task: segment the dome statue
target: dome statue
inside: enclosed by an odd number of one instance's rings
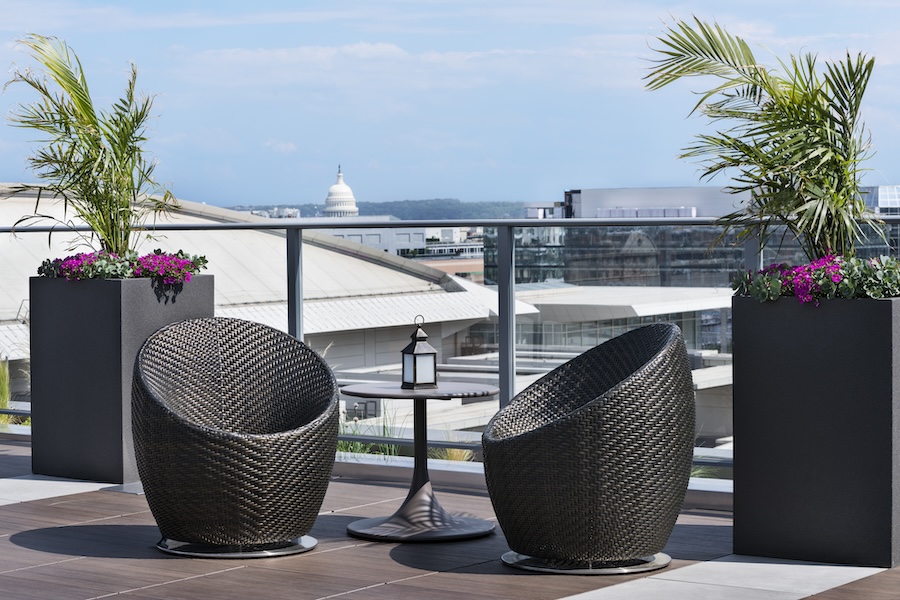
[[[339,164],[336,183],[330,187],[325,202],[325,207],[323,211],[323,216],[328,217],[353,217],[358,216],[359,212],[354,195],[350,187],[344,183],[342,172]]]

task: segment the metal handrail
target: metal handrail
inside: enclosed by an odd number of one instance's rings
[[[0,414],[5,415],[27,417],[31,416],[31,410],[22,409],[0,408]]]
[[[418,228],[478,227],[493,228],[511,227],[516,228],[618,226],[646,225],[651,226],[686,225],[720,225],[717,217],[675,217],[661,218],[649,217],[645,218],[580,218],[558,219],[492,219],[414,220],[358,221],[351,218],[342,219],[340,223],[320,218],[274,219],[269,221],[198,223],[159,223],[135,227],[136,231],[278,230],[294,229],[327,230],[336,228],[345,229]],[[0,233],[63,233],[67,231],[90,232],[91,228],[85,225],[69,227],[46,225],[30,225],[17,227],[0,226]],[[894,218],[900,224],[900,217],[885,217],[885,221]]]
[[[717,217],[675,217],[535,219],[531,218],[503,219],[399,220],[372,221],[348,218],[342,219],[339,223],[321,218],[271,219],[267,221],[200,223],[159,223],[135,227],[136,231],[276,230],[297,229],[321,230],[340,229],[423,228],[471,227],[500,228],[506,227],[521,228],[559,227],[563,228],[590,227],[633,226],[639,225],[658,226],[686,225],[691,226],[722,226],[721,219]],[[68,231],[88,232],[92,229],[85,225],[69,227],[46,225],[0,226],[0,233],[64,233]],[[900,224],[900,215],[879,215],[879,220],[886,224]]]

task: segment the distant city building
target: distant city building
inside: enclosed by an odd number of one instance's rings
[[[743,268],[744,250],[729,237],[720,246],[712,244],[721,233],[721,228],[714,226],[678,226],[654,227],[635,225],[598,228],[557,228],[552,226],[552,220],[564,218],[687,218],[699,216],[720,216],[732,211],[736,199],[718,188],[692,187],[688,188],[636,188],[571,190],[564,192],[564,201],[531,208],[545,225],[522,229],[516,237],[515,278],[517,283],[561,282],[578,285],[717,287],[728,286],[733,275]],[[496,280],[496,240],[489,234],[485,239],[485,282]]]
[[[884,186],[862,187],[864,198],[869,206],[874,209],[877,213],[885,215],[895,215],[900,214],[900,185],[888,185]]]
[[[359,215],[359,212],[354,195],[351,188],[343,181],[343,175],[340,166],[338,168],[336,183],[330,187],[325,202],[325,207],[323,211],[323,217],[355,217]]]
[[[414,256],[423,252],[426,246],[426,233],[423,227],[379,228],[377,224],[387,222],[395,222],[399,220],[395,217],[384,215],[382,216],[368,216],[355,218],[353,223],[366,223],[371,224],[371,228],[347,228],[341,227],[344,219],[338,218],[332,219],[335,225],[334,229],[323,229],[322,232],[335,237],[357,243],[392,254],[403,256]],[[328,217],[322,217],[323,222]]]
[[[543,202],[533,202],[529,203],[525,203],[525,218],[539,219],[565,218],[562,202],[545,203]]]
[[[378,228],[376,223],[388,221],[397,221],[397,217],[387,216],[368,216],[355,218],[354,223],[371,223],[373,227],[364,229],[340,227],[342,219],[334,219],[336,227],[332,229],[322,229],[323,233],[327,233],[335,237],[358,243],[406,258],[422,258],[481,257],[483,253],[482,228],[436,228],[410,227]]]
[[[744,248],[731,233],[720,240],[721,226],[682,226],[677,224],[679,218],[720,217],[735,211],[748,194],[731,194],[717,187],[697,187],[585,189],[564,191],[564,202],[530,206],[530,214],[549,222],[533,230],[523,229],[516,239],[515,279],[517,283],[563,282],[579,285],[603,285],[713,287],[727,287],[735,274],[744,269],[746,257],[757,254],[755,248]],[[598,228],[553,228],[552,220],[562,218],[667,218],[677,222],[666,226],[646,226],[639,224]],[[900,214],[900,186],[869,186],[861,189],[864,200],[878,214]],[[761,266],[777,262],[799,264],[807,260],[796,241],[776,235],[759,260]],[[485,282],[496,281],[496,240],[489,234],[485,240]],[[860,257],[876,256],[888,250],[875,232],[859,248]],[[900,228],[891,226],[888,230],[889,245],[895,249],[900,247]]]
[[[564,217],[573,218],[603,218],[686,217],[701,216],[721,217],[734,211],[742,200],[747,198],[749,194],[729,194],[720,188],[705,186],[691,187],[647,188],[607,188],[568,190],[564,192],[562,211]]]
[[[884,186],[862,187],[863,196],[868,206],[880,215],[900,215],[900,185],[886,185]],[[887,228],[887,235],[892,255],[896,255],[900,246],[900,226],[892,225]],[[880,240],[875,239],[876,245],[874,249],[868,251],[864,248],[858,254],[871,257],[884,253],[884,247],[879,244]]]
[[[290,218],[288,219],[298,218],[301,216],[300,209],[295,207],[274,207],[270,209],[254,209],[250,211],[250,214],[268,218]]]
[[[631,188],[570,190],[565,192],[561,213],[573,218],[639,218],[720,217],[738,210],[742,203],[749,199],[749,192],[733,194],[719,188],[695,186],[674,188]],[[683,254],[680,260],[703,261],[714,269],[731,268],[732,259],[709,262],[709,258],[715,255],[722,256],[729,254],[728,245],[735,253],[742,249],[731,239],[722,240],[725,244],[711,244],[717,239],[720,228],[695,228],[691,230],[702,235],[687,243],[705,252],[705,259],[696,251],[691,258]],[[900,215],[900,186],[894,185],[861,186],[860,190],[863,200],[877,215]],[[781,240],[777,234],[773,239],[779,239],[765,248],[760,258],[761,267],[776,262],[799,264],[807,260],[798,243],[789,236]],[[871,231],[866,241],[858,245],[858,255],[864,257],[878,256],[888,250],[877,232]],[[893,253],[900,245],[900,228],[892,226],[887,229],[888,241]],[[675,231],[682,228],[674,226],[656,229],[663,231]],[[756,254],[756,248],[747,248],[748,254]],[[670,285],[676,284],[664,276],[663,281]],[[661,256],[661,264],[667,262]]]

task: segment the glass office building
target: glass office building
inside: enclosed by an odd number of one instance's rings
[[[569,190],[563,203],[555,205],[535,226],[515,230],[515,281],[520,292],[527,293],[529,285],[556,286],[630,286],[646,288],[729,288],[736,274],[759,265],[745,263],[745,257],[754,257],[756,248],[745,249],[733,233],[723,237],[721,226],[640,225],[574,228],[553,227],[553,221],[560,218],[665,218],[676,222],[679,218],[700,216],[719,217],[732,211],[742,196],[727,194],[717,187]],[[517,325],[516,340],[525,347],[582,350],[642,324],[657,321],[678,321],[694,351],[712,349],[722,352],[730,351],[730,307],[653,315],[628,314],[628,307],[622,306],[623,316],[609,320],[587,321],[532,321],[527,318]],[[866,202],[877,214],[900,214],[900,186],[875,186],[862,189]],[[765,249],[758,263],[764,265],[780,262],[797,265],[807,261],[796,241],[786,240]],[[867,257],[893,252],[900,244],[900,228],[885,229],[888,245],[874,230],[860,249],[860,256]],[[497,275],[497,232],[485,230],[484,271],[485,283],[495,282]],[[471,333],[488,342],[497,335],[491,324],[480,324]]]

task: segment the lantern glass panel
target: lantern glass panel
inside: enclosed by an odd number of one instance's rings
[[[434,383],[436,380],[435,365],[435,354],[416,355],[416,383]]]
[[[402,379],[402,383],[415,383],[414,372],[414,362],[415,356],[411,354],[403,354]]]

